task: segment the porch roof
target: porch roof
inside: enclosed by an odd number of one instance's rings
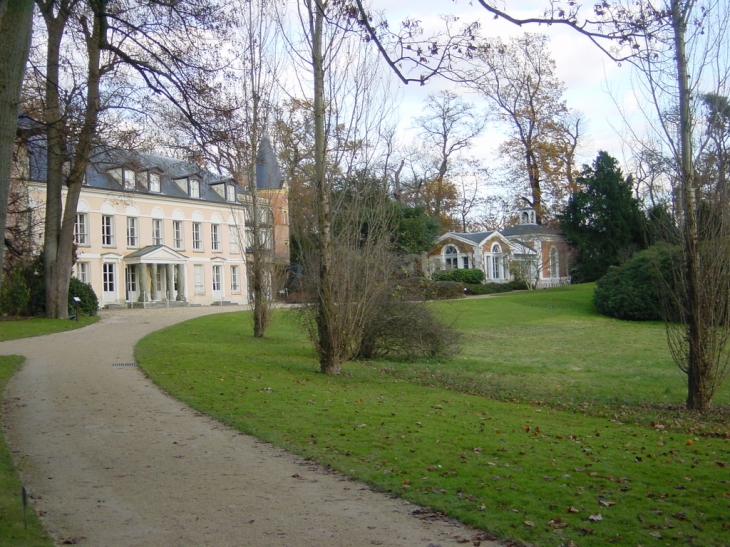
[[[189,258],[164,245],[149,245],[125,256],[124,259],[127,264],[185,264]]]

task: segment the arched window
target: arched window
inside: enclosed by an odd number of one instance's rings
[[[523,212],[521,218],[521,223],[523,224],[527,224],[529,221],[529,216],[527,212]]]
[[[492,245],[492,275],[493,279],[501,279],[501,256],[502,248],[497,244]]]
[[[559,256],[558,251],[556,247],[551,247],[550,252],[550,278],[559,278]]]
[[[444,250],[444,256],[445,264],[447,268],[458,268],[458,251],[456,247],[452,245],[448,245]]]

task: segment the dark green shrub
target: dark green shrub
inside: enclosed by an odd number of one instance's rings
[[[12,316],[26,315],[30,297],[30,290],[26,285],[22,270],[15,268],[6,277],[0,291],[0,314],[6,314]]]
[[[468,284],[475,284],[482,283],[484,279],[484,272],[479,269],[454,269],[452,270],[442,271],[434,273],[433,278],[436,281],[453,281]]]
[[[423,277],[412,277],[407,279],[399,280],[394,290],[405,300],[436,300],[462,298],[464,295],[464,285],[460,283],[448,281],[432,281]]]
[[[77,279],[72,277],[70,281],[68,299],[69,315],[75,315],[76,311],[76,304],[73,300],[73,297],[79,297],[81,300],[79,307],[80,313],[85,315],[92,316],[96,315],[98,311],[98,298],[90,284],[84,283]]]
[[[365,359],[386,358],[397,360],[411,360],[420,358],[443,359],[451,357],[460,350],[461,333],[435,316],[431,309],[422,303],[401,301],[397,295],[392,295],[378,306],[377,311],[365,324],[356,357]]]
[[[480,295],[500,293],[509,292],[515,290],[527,290],[527,284],[522,280],[513,280],[507,283],[466,284],[466,294],[471,295]]]
[[[674,267],[681,262],[681,250],[676,247],[660,244],[638,253],[620,267],[611,267],[606,275],[597,281],[593,299],[593,303],[599,313],[620,319],[642,321],[662,319],[662,295],[666,292],[668,284],[673,285],[675,277]]]

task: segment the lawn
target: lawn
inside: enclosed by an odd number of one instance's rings
[[[24,524],[23,510],[21,492],[21,484],[15,472],[13,461],[2,436],[0,436],[0,547],[51,547],[54,543],[46,534],[31,505],[27,511],[28,526],[26,531]],[[2,393],[8,380],[20,366],[24,359],[18,356],[0,356],[0,394]]]
[[[441,316],[454,318],[466,333],[464,353],[450,363],[347,363],[339,377],[323,376],[294,314],[281,313],[263,341],[250,337],[250,322],[241,314],[213,315],[150,334],[136,347],[137,359],[144,371],[169,392],[197,408],[237,428],[412,501],[433,508],[506,539],[542,546],[579,545],[690,545],[717,546],[730,544],[730,441],[721,436],[722,412],[715,415],[705,429],[718,435],[699,435],[704,418],[651,425],[648,416],[682,400],[682,379],[667,354],[661,325],[618,322],[597,316],[590,306],[590,286],[437,304]],[[628,420],[615,415],[623,408]],[[717,400],[727,401],[726,389]]]
[[[99,316],[80,316],[78,322],[69,320],[41,318],[13,318],[9,319],[5,318],[0,321],[0,342],[10,340],[38,336],[77,329],[91,324],[99,320]]]

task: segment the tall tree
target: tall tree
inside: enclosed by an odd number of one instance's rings
[[[500,39],[490,39],[479,44],[467,69],[456,71],[465,84],[483,94],[496,108],[498,118],[507,129],[509,137],[500,147],[500,153],[509,158],[512,169],[517,171],[518,178],[526,178],[528,195],[524,196],[537,211],[537,222],[541,223],[544,216],[561,206],[560,199],[568,193],[564,190],[572,173],[575,152],[581,133],[580,119],[568,121],[568,110],[562,97],[564,86],[555,74],[555,64],[549,53],[547,36],[538,34],[525,34],[505,42]],[[558,164],[566,164],[561,170]],[[549,189],[553,195],[545,193]]]
[[[432,94],[427,97],[423,110],[423,114],[415,119],[419,135],[428,148],[433,159],[430,173],[425,174],[425,188],[420,188],[420,194],[428,197],[427,202],[429,213],[439,219],[443,232],[452,228],[451,214],[457,202],[457,189],[447,176],[452,172],[460,152],[469,148],[485,126],[484,116],[477,113],[473,105],[465,101],[455,93],[445,90],[436,94]]]
[[[576,180],[578,189],[571,195],[564,213],[559,217],[561,230],[566,234],[569,243],[577,247],[577,256],[572,276],[579,282],[594,281],[603,276],[611,265],[618,265],[622,258],[628,258],[630,252],[643,249],[643,220],[638,201],[633,196],[633,189],[631,180],[624,177],[616,159],[601,150],[591,166],[584,166],[581,174]]]
[[[12,163],[18,116],[18,104],[30,46],[34,2],[30,0],[0,0],[0,235],[4,236],[5,232],[10,183],[11,163]],[[2,283],[3,260],[5,246],[3,240],[0,250],[0,287]]]

